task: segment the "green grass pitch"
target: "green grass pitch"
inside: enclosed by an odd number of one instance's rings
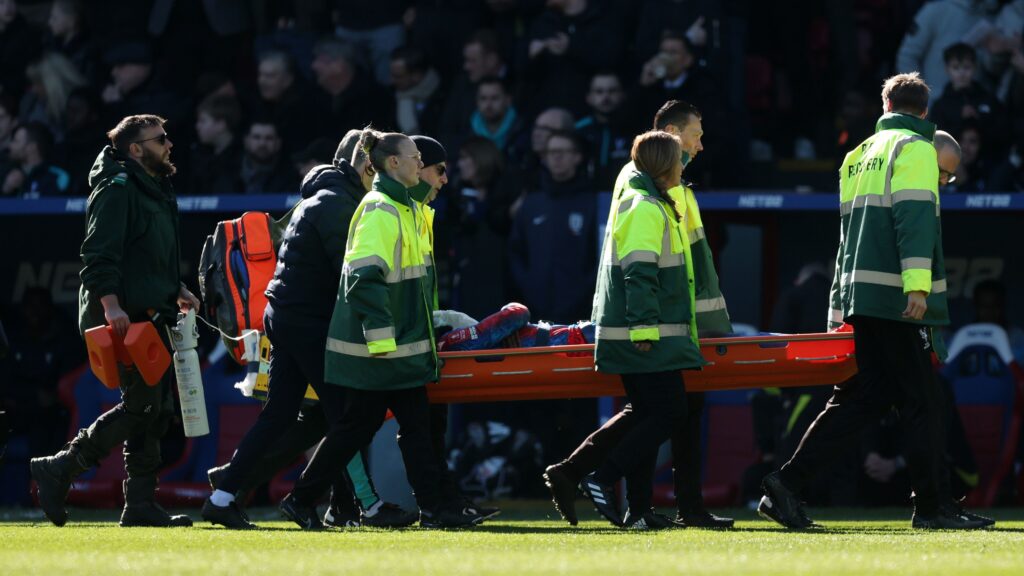
[[[654,533],[623,532],[587,513],[581,527],[571,528],[540,503],[525,506],[517,503],[512,510],[474,530],[450,531],[358,529],[305,534],[267,509],[252,510],[253,519],[266,529],[256,532],[233,532],[201,523],[190,529],[120,529],[114,513],[72,510],[72,521],[63,528],[54,528],[36,512],[0,515],[0,574],[119,575],[148,575],[179,574],[249,576],[260,574],[291,575],[334,574],[388,575],[585,574],[927,574],[1024,574],[1024,509],[995,510],[997,529],[971,532],[920,532],[909,529],[909,510],[811,510],[812,516],[827,526],[823,531],[789,533],[758,519],[748,510],[733,511],[739,520],[736,530],[719,532],[689,529]],[[198,510],[189,513],[198,520]]]

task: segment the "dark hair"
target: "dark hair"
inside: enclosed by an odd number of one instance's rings
[[[499,85],[502,89],[506,95],[511,95],[511,90],[507,82],[503,79],[496,76],[487,76],[480,80],[477,85],[477,93],[479,89],[485,85]]]
[[[691,117],[699,119],[703,117],[695,106],[681,100],[669,100],[655,113],[653,128],[655,130],[663,130],[670,125],[674,125],[682,127],[686,126],[691,121]]]
[[[363,131],[358,145],[369,158],[371,164],[377,171],[382,173],[386,171],[386,161],[388,157],[400,154],[398,147],[401,142],[409,138],[404,134],[392,132],[387,133],[374,130],[371,126],[367,126]]]
[[[259,54],[258,59],[258,64],[268,60],[275,60],[281,62],[288,74],[294,77],[296,74],[296,66],[295,61],[290,53],[282,50],[270,49]]]
[[[223,121],[231,132],[235,132],[241,121],[241,111],[239,103],[234,97],[223,95],[214,95],[208,97],[202,101],[198,107],[198,113],[204,113],[216,120]]]
[[[911,113],[917,115],[923,114],[927,109],[931,90],[917,72],[911,72],[896,75],[889,78],[884,82],[881,95],[883,104],[891,103],[893,112]]]
[[[487,138],[479,136],[473,136],[466,139],[460,147],[460,153],[464,153],[472,159],[475,165],[480,182],[490,186],[504,171],[504,157],[501,151],[493,141]]]
[[[479,44],[485,53],[500,53],[500,46],[498,38],[495,32],[489,29],[480,29],[476,31],[465,41],[464,46],[475,44]]]
[[[354,62],[354,53],[353,48],[348,42],[332,36],[325,36],[318,41],[313,48],[313,52],[315,56],[324,55],[334,59],[342,59],[351,64]]]
[[[567,130],[556,130],[551,132],[545,143],[545,148],[550,140],[557,137],[565,139],[570,141],[576,150],[577,153],[582,154],[586,151],[587,144],[584,140],[576,131],[571,129]]]
[[[280,138],[282,133],[280,125],[273,119],[268,116],[261,116],[256,117],[251,121],[246,129],[246,135],[250,132],[255,125],[267,125],[273,127],[276,134]]]
[[[604,68],[596,71],[590,77],[590,84],[592,84],[594,79],[601,77],[615,77],[619,82],[621,86],[622,82],[622,79],[619,73],[612,69]]]
[[[682,42],[688,51],[692,52],[692,46],[686,36],[682,31],[675,29],[666,29],[661,32],[660,40],[676,40]]]
[[[985,134],[979,122],[973,118],[967,118],[962,120],[960,128],[959,138],[962,139],[964,134],[968,131],[973,131],[977,133],[982,143],[984,143],[984,138]]]
[[[107,132],[107,136],[115,149],[127,153],[128,148],[131,143],[137,140],[143,129],[155,126],[165,126],[166,119],[156,115],[145,114],[126,116],[113,128]]]
[[[44,160],[49,159],[51,153],[54,146],[54,136],[48,127],[44,124],[37,121],[33,121],[17,126],[14,131],[25,130],[29,142],[35,144],[39,155]]]
[[[638,135],[634,140],[631,151],[631,159],[637,168],[651,177],[657,185],[657,180],[669,174],[681,160],[681,146],[679,141],[674,135],[658,130],[653,130]],[[677,208],[665,191],[656,186],[658,195],[671,206],[677,220],[683,220]]]
[[[402,61],[409,72],[426,72],[427,68],[426,58],[423,51],[413,46],[400,46],[392,51],[390,55],[391,61]]]
[[[977,58],[976,50],[971,46],[962,42],[949,45],[943,52],[943,59],[945,64],[949,64],[954,61],[969,61],[976,64]]]

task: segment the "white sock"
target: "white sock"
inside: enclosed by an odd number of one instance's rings
[[[375,516],[378,511],[381,507],[383,503],[382,500],[378,500],[378,501],[363,512],[364,516],[371,517]]]
[[[235,501],[235,495],[219,489],[213,492],[210,498],[211,502],[216,506],[221,507],[225,507]]]

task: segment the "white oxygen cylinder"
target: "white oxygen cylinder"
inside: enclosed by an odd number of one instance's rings
[[[186,313],[178,313],[176,326],[168,329],[172,346],[174,350],[173,361],[179,395],[185,437],[196,437],[209,434],[209,427],[199,360],[196,350],[198,343],[198,332],[194,310],[190,310]]]

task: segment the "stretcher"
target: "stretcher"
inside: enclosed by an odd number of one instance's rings
[[[594,344],[439,353],[444,362],[440,381],[426,386],[432,403],[458,403],[624,396],[621,380],[618,376],[596,372],[594,368]],[[774,335],[701,339],[701,352],[709,364],[699,371],[684,371],[687,391],[703,391],[841,384],[856,373],[853,333],[844,332],[794,335]]]

